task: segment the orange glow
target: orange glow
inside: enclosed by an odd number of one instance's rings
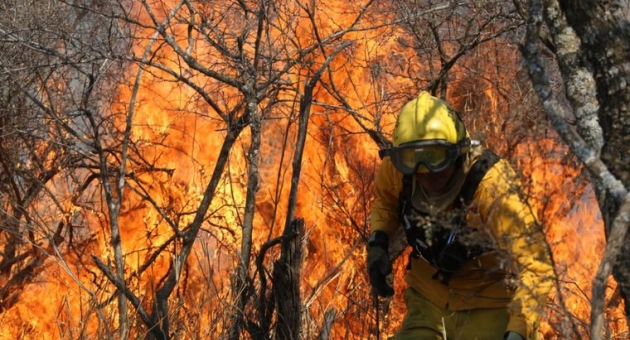
[[[555,267],[560,283],[560,291],[553,289],[548,306],[547,317],[540,327],[545,339],[562,339],[562,329],[572,322],[574,328],[582,335],[588,334],[590,321],[590,298],[592,290],[592,283],[605,247],[603,222],[591,187],[579,178],[581,169],[575,165],[574,157],[566,157],[566,147],[560,145],[552,139],[544,139],[522,145],[520,151],[524,156],[520,160],[525,176],[532,181],[528,183],[530,201],[534,203],[538,212],[549,243],[552,250]],[[607,309],[607,320],[612,320],[609,326],[612,337],[622,339],[626,328],[622,309],[618,306]],[[617,286],[611,277],[606,295],[609,302]],[[563,304],[568,309],[564,312]]]
[[[361,234],[367,232],[373,180],[379,162],[377,145],[363,132],[361,124],[372,130],[377,117],[386,137],[392,130],[397,108],[418,89],[406,73],[414,74],[426,66],[410,48],[403,46],[389,27],[348,33],[344,39],[354,42],[334,59],[321,81],[335,86],[346,100],[347,108],[321,84],[316,87],[303,161],[295,216],[305,219],[306,235],[301,281],[305,335],[317,334],[327,312],[335,310],[338,317],[331,332],[331,339],[374,339],[375,317],[365,270],[365,247]],[[181,248],[179,243],[170,244],[143,273],[137,273],[143,263],[175,234],[165,218],[173,219],[180,231],[190,225],[215,167],[228,125],[193,89],[172,81],[171,75],[155,69],[144,73],[134,107],[132,140],[145,164],[129,162],[127,170],[135,176],[126,180],[131,188],[145,188],[152,202],[127,188],[119,221],[128,282],[148,310],[157,286]],[[579,168],[558,157],[566,152],[554,137],[525,141],[512,151],[509,145],[497,143],[497,152],[513,151],[514,162],[524,174],[527,193],[541,216],[562,282],[560,286],[568,312],[556,312],[558,293],[554,293],[542,329],[547,340],[557,335],[557,327],[567,313],[588,324],[590,287],[604,246],[603,229],[591,191],[578,177]],[[94,255],[113,268],[113,252],[110,242],[110,217],[104,204],[101,211],[74,210],[86,216],[91,240],[80,254],[70,252],[65,245],[59,250],[62,262],[51,248],[44,275],[20,293],[20,302],[2,314],[3,326],[0,339],[60,339],[83,333],[89,338],[98,338],[105,322],[113,334],[118,326],[116,300],[106,303],[116,292],[88,256]],[[233,149],[183,277],[170,302],[171,316],[178,339],[211,338],[228,328],[236,293],[230,290],[241,247],[243,215],[247,185],[247,155],[252,131],[244,130]],[[264,243],[282,234],[287,213],[298,106],[292,102],[304,89],[305,76],[316,72],[337,45],[333,44],[305,57],[311,64],[298,66],[283,78],[289,85],[279,97],[287,102],[264,114],[260,167],[260,182],[256,192],[256,215],[254,219],[253,256],[258,256]],[[490,83],[471,97],[472,80],[460,76],[465,69],[455,69],[448,96],[463,112],[465,121],[489,143],[503,139],[503,127],[515,128],[503,114],[505,100],[498,98]],[[243,97],[236,89],[186,67],[169,47],[154,45],[154,60],[199,83],[223,111],[233,110]],[[284,10],[301,14],[277,25],[295,30],[296,37],[285,37],[272,28],[269,38],[288,62],[297,57],[293,44],[307,46],[314,43],[312,24],[295,3],[289,3]],[[351,2],[323,1],[313,17],[323,38],[348,26],[355,19],[359,6]],[[405,315],[403,299],[405,254],[396,262],[395,297],[390,301],[381,301],[381,337],[392,336]],[[226,77],[239,74],[218,50],[200,42],[190,49],[211,69],[218,68]],[[112,108],[118,128],[124,131],[137,67],[127,69],[129,82],[118,87],[117,102]],[[217,1],[215,10],[228,13],[221,29],[226,29],[243,18],[230,16],[229,2]],[[170,27],[182,45],[186,46],[187,24]],[[141,320],[132,318],[132,339],[144,336]],[[162,21],[174,1],[168,1],[153,8]],[[267,270],[280,255],[277,246],[265,255]],[[148,38],[135,41],[134,53],[140,57],[149,43]],[[610,320],[623,320],[622,308],[618,306],[608,311]],[[149,18],[138,2],[133,2],[137,16],[148,25]],[[621,321],[611,324],[614,333],[620,333],[624,326]],[[348,114],[349,107],[365,120],[357,122]],[[395,76],[378,72],[384,68],[396,70]],[[251,53],[252,43],[245,41],[244,54]],[[153,30],[137,32],[149,38]],[[213,8],[201,8],[210,17]],[[503,75],[506,88],[511,78]],[[233,47],[237,39],[226,42]],[[611,281],[610,298],[615,286]]]

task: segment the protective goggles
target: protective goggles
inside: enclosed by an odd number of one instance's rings
[[[461,153],[462,148],[467,147],[471,144],[469,139],[465,139],[461,143],[455,144],[442,140],[428,140],[405,143],[387,150],[384,154],[389,156],[395,168],[404,174],[409,175],[418,172],[439,172],[444,170],[456,160]]]

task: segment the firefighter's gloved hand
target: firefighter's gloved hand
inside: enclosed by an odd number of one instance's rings
[[[374,290],[378,295],[386,297],[394,295],[394,290],[387,282],[386,278],[392,271],[392,267],[387,250],[388,246],[388,238],[387,234],[381,231],[375,231],[370,236],[368,243],[368,248],[367,265],[370,282]]]
[[[387,283],[386,278],[392,271],[392,267],[387,250],[381,247],[373,246],[368,248],[368,272],[371,284],[374,290],[378,295],[386,297],[394,295],[394,289]]]
[[[505,333],[504,340],[525,340],[525,338],[518,333],[513,331],[509,331]]]

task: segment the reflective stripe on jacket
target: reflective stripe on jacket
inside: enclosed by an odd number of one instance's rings
[[[553,282],[553,270],[542,232],[531,207],[520,198],[517,177],[507,161],[501,160],[487,172],[474,194],[472,204],[466,217],[467,226],[485,230],[494,238],[500,251],[486,253],[470,260],[455,274],[446,285],[435,279],[436,269],[422,258],[412,258],[406,278],[407,283],[439,307],[455,310],[508,307],[510,314],[507,330],[512,330],[530,337],[544,310],[546,299]],[[378,171],[375,184],[375,198],[371,211],[371,231],[378,230],[385,231],[392,239],[400,225],[398,211],[398,197],[402,184],[402,174],[395,169],[389,158],[385,156]]]

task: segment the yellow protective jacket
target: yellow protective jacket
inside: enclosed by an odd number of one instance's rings
[[[507,329],[524,335],[529,339],[540,320],[553,279],[554,274],[545,240],[532,208],[521,199],[515,173],[506,160],[499,160],[485,175],[476,190],[466,216],[466,226],[486,231],[495,239],[498,250],[487,252],[468,261],[454,274],[446,284],[435,278],[437,269],[421,257],[411,257],[410,266],[405,279],[408,285],[440,307],[456,311],[469,309],[508,307],[510,316]],[[402,174],[395,169],[389,158],[385,156],[378,171],[375,184],[375,199],[371,211],[371,231],[379,230],[387,233],[391,239],[401,225],[399,221],[398,198],[402,185]]]

